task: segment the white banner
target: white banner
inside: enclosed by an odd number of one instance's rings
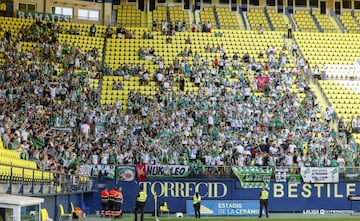
[[[305,167],[301,168],[301,174],[302,178],[305,183],[334,183],[339,182],[339,171],[337,167],[328,167],[324,168],[318,167]]]
[[[289,169],[287,168],[275,168],[275,178],[276,182],[287,182],[287,180]]]
[[[163,176],[172,177],[184,177],[188,176],[189,172],[189,168],[188,166],[180,165],[147,165],[146,174],[147,172],[147,177],[165,177]]]

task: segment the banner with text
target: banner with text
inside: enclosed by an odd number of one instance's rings
[[[140,183],[119,181],[108,179],[104,180],[109,188],[116,186],[121,186],[123,190],[124,199],[127,199],[122,208],[123,212],[133,212],[136,202],[136,196],[139,190],[139,186],[144,188],[148,196],[147,202],[145,206],[145,212],[152,212],[154,209],[154,200],[149,200],[155,193],[157,196],[157,202],[167,202],[170,211],[173,211],[186,213],[187,209],[187,201],[191,199],[197,190],[202,198],[202,205],[204,201],[237,201],[235,202],[253,200],[259,203],[259,194],[262,189],[254,188],[240,188],[240,182],[236,179],[228,179],[224,178],[220,179],[196,178],[172,178],[150,178],[145,181]],[[353,210],[360,211],[360,201],[352,203],[348,200],[347,196],[352,195],[359,195],[360,191],[360,182],[345,182],[322,184],[324,183],[304,183],[276,182],[273,179],[269,188],[269,208],[270,212],[301,212],[305,210],[318,210],[322,209],[327,210]],[[94,201],[94,205],[89,205],[93,208],[101,208],[101,201]],[[239,211],[233,212],[228,211],[227,214],[232,213],[244,213]],[[224,206],[215,207],[222,210]],[[248,207],[242,204],[242,208],[248,208]]]
[[[301,175],[304,182],[309,183],[334,183],[339,182],[339,171],[337,167],[324,168],[316,167],[302,167],[301,170]]]
[[[99,165],[92,165],[91,174],[93,176],[106,177],[104,178],[114,179],[115,177],[115,170],[116,166],[114,165],[108,165],[103,164]]]
[[[276,168],[274,172],[275,176],[275,181],[278,182],[292,182],[296,183],[301,182],[301,175],[299,174],[294,174],[290,173],[290,172],[289,168]]]
[[[147,165],[146,174],[147,172],[147,177],[184,177],[188,176],[189,172],[189,168],[188,166],[180,165]]]
[[[70,22],[71,20],[71,16],[61,15],[57,14],[45,13],[38,12],[22,11],[17,11],[17,16],[18,18],[29,19],[40,20],[51,21],[56,22],[54,21],[65,22]]]
[[[243,188],[260,188],[264,186],[269,187],[270,181],[272,174],[272,169],[267,169],[256,167],[232,167],[232,170],[239,180]]]
[[[259,202],[255,200],[220,200],[222,201],[216,200],[202,200],[201,203],[200,214],[203,216],[259,216]],[[194,216],[195,214],[192,201],[188,199],[187,203],[187,207],[186,212],[188,216]],[[265,211],[263,211],[264,216]]]

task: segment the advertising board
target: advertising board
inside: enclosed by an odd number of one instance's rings
[[[202,200],[201,205],[200,212],[202,216],[259,216],[259,201],[253,200],[244,201],[246,200]],[[186,214],[189,216],[195,216],[193,204],[192,200],[188,200],[187,205]],[[263,211],[263,215],[266,213]]]
[[[154,209],[154,194],[157,194],[158,203],[166,201],[171,212],[187,212],[187,201],[191,200],[196,190],[201,196],[203,201],[233,201],[258,201],[261,188],[242,188],[238,179],[199,179],[165,178],[163,179],[148,179],[144,182],[139,183],[135,181],[128,182],[124,181],[115,181],[106,184],[108,188],[115,186],[122,186],[124,198],[123,212],[132,212],[134,208],[135,204],[136,195],[139,190],[139,185],[143,186],[149,196],[144,210],[151,213]],[[277,182],[271,181],[269,189],[269,208],[270,212],[295,212],[329,210],[360,210],[360,201],[349,201],[347,196],[360,194],[360,182],[347,182],[341,181],[337,183],[305,183],[301,182],[297,183],[281,182]],[[100,205],[94,205],[94,208],[100,208]]]

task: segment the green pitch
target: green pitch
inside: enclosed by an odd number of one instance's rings
[[[207,217],[205,216],[200,219],[195,219],[194,217],[190,217],[176,218],[174,214],[172,214],[168,217],[158,217],[159,221],[199,221],[203,220],[218,221],[239,221],[267,220],[271,221],[280,220],[302,221],[319,220],[356,220],[360,220],[360,215],[354,215],[350,216],[349,214],[345,215],[305,215],[298,213],[295,214],[270,214],[270,218],[263,217],[260,219],[257,217]],[[124,214],[123,218],[118,219],[114,219],[111,221],[134,221],[134,218],[132,214]],[[145,216],[144,221],[156,221],[155,217]],[[138,215],[138,221],[140,221],[139,217]]]

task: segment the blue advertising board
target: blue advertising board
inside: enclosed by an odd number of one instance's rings
[[[171,212],[186,212],[187,201],[191,200],[196,190],[201,196],[203,201],[208,200],[226,201],[227,202],[232,200],[239,201],[249,201],[253,200],[258,201],[261,188],[242,188],[237,179],[191,179],[174,178],[170,179],[149,179],[143,183],[120,181],[122,182],[108,181],[106,184],[109,189],[115,186],[122,186],[124,199],[123,212],[132,212],[135,206],[135,200],[141,184],[147,192],[148,198],[145,207],[145,212],[152,212],[154,209],[154,202],[153,195],[156,191],[158,203],[166,201]],[[344,182],[324,184],[300,183],[286,183],[288,182],[278,183],[273,181],[270,183],[269,196],[269,208],[270,212],[301,212],[307,210],[360,210],[360,202],[350,202],[346,196],[360,194],[360,182]],[[101,187],[92,202],[92,208],[100,208],[100,193]]]
[[[245,200],[202,200],[201,203],[200,212],[202,216],[259,216],[259,201],[253,200],[243,201]],[[195,213],[192,200],[187,200],[187,207],[186,212],[188,216],[195,216]],[[263,215],[266,213],[263,209]]]

